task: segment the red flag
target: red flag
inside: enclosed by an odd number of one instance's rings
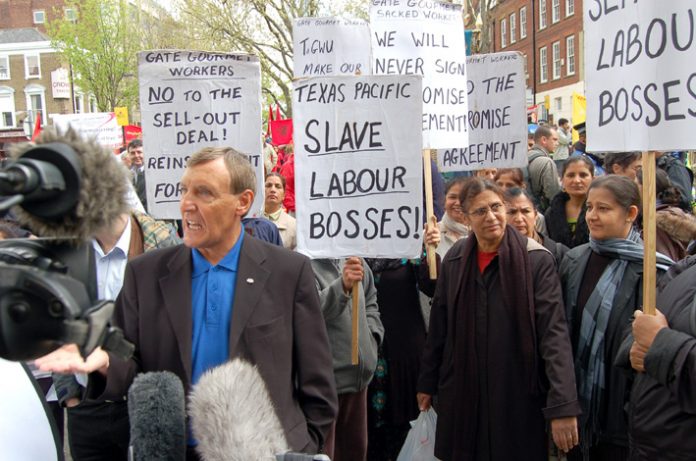
[[[41,113],[38,113],[37,115],[33,133],[31,141],[35,141],[38,136],[40,135],[41,131]]]
[[[276,116],[275,120],[283,120],[283,118],[282,118],[279,105],[276,105]]]
[[[292,119],[287,119],[283,120],[276,120],[272,122],[272,144],[276,146],[287,144],[291,143],[293,139],[293,128]]]
[[[272,105],[269,104],[269,112],[267,128],[266,136],[264,137],[268,138],[271,134],[271,123],[273,120],[273,114]]]

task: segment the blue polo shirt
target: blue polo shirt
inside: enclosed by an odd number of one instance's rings
[[[192,384],[197,383],[202,374],[209,369],[226,362],[229,358],[229,340],[234,296],[240,252],[244,235],[243,229],[236,243],[224,258],[215,266],[211,265],[197,249],[192,250],[193,265],[192,270],[192,324],[193,328],[192,341]]]

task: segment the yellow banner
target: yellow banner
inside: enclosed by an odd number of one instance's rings
[[[586,121],[586,96],[576,93],[572,93],[572,124],[573,126]],[[572,143],[578,142],[579,136],[576,130],[572,130]]]
[[[128,108],[126,107],[115,107],[114,109],[114,113],[116,117],[118,125],[120,126],[124,126],[129,125],[129,121]]]

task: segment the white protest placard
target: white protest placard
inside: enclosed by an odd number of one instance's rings
[[[520,52],[504,52],[500,53],[475,55],[467,57],[468,93],[468,109],[467,120],[469,132],[469,143],[465,146],[438,150],[438,168],[440,172],[452,172],[474,170],[485,168],[519,168],[527,166],[526,84],[524,74],[524,58]]]
[[[118,125],[117,120],[113,112],[107,113],[66,114],[55,114],[52,119],[55,127],[62,132],[66,131],[69,127],[76,131],[82,136],[86,138],[95,139],[101,145],[112,149],[119,148],[123,143],[123,137],[122,128]]]
[[[692,0],[668,0],[670,1],[584,2],[585,54],[585,74],[587,105],[587,151],[681,150],[696,147],[693,129],[696,118],[696,73],[693,62],[696,57],[696,42],[694,22],[696,6]]]
[[[434,149],[468,145],[467,116],[467,76],[465,58],[466,51],[462,15],[462,5],[430,0],[370,0],[370,18],[372,33],[373,74],[411,74],[424,75],[422,97],[423,103],[422,124],[423,138],[422,147]]]
[[[322,18],[295,18],[293,27],[294,59],[294,74],[296,78],[308,76],[349,75],[367,75],[371,74],[370,65],[370,35],[368,23],[363,20],[332,17]]]
[[[421,76],[371,76],[345,77],[314,77],[296,82],[293,96],[295,145],[297,229],[298,251],[314,258],[333,258],[353,256],[397,258],[420,256],[424,217],[422,188],[423,174],[420,142]]]
[[[150,213],[157,218],[172,219],[179,218],[180,182],[188,158],[203,147],[232,147],[248,157],[256,173],[256,197],[248,216],[253,216],[261,212],[263,205],[264,180],[261,153],[261,106],[260,65],[257,57],[253,55],[179,50],[155,50],[139,52],[140,102],[148,205]]]

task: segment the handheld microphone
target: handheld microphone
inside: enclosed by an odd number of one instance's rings
[[[136,376],[128,392],[128,412],[130,424],[130,436],[129,457],[130,461],[139,461],[162,460],[171,461],[186,460],[186,439],[185,400],[183,386],[180,379],[173,373],[166,371],[144,373]]]
[[[198,441],[197,451],[204,461],[276,461],[276,454],[289,452],[289,448],[284,432],[274,408],[265,384],[256,367],[239,359],[235,359],[205,373],[194,387],[189,398],[189,411],[194,438]]]
[[[93,139],[84,139],[71,128],[64,135],[47,128],[38,138],[35,145],[24,143],[10,153],[14,160],[0,170],[0,195],[5,196],[0,208],[18,204],[14,209],[21,224],[28,227],[37,235],[50,238],[87,240],[99,230],[110,224],[127,209],[124,199],[128,185],[127,170],[108,149],[100,145]]]

